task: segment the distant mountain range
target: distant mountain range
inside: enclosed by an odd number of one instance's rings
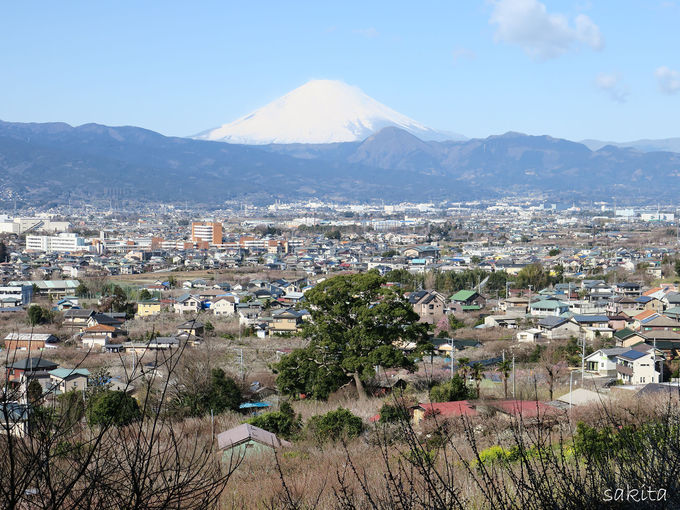
[[[680,154],[680,138],[668,138],[666,139],[645,139],[628,142],[607,142],[589,139],[580,141],[585,145],[592,150],[598,150],[603,147],[609,145],[619,147],[636,149],[645,152],[656,152],[660,151],[679,152]]]
[[[340,201],[452,200],[490,198],[520,193],[542,194],[546,200],[607,199],[615,196],[632,200],[676,199],[680,188],[680,154],[669,152],[647,152],[609,145],[592,152],[585,144],[555,138],[514,133],[461,141],[425,141],[398,127],[387,127],[361,141],[324,144],[276,144],[252,146],[170,137],[137,127],[110,127],[94,124],[72,127],[64,123],[34,124],[0,122],[0,201],[14,200],[34,205],[104,201],[109,200],[143,202],[172,201],[216,205],[232,198],[262,202],[316,197]]]

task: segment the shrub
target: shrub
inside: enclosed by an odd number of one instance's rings
[[[123,391],[105,390],[94,397],[88,404],[88,420],[91,425],[108,425],[125,426],[137,421],[141,418],[141,412],[138,404],[136,400]]]
[[[338,408],[337,410],[328,412],[324,415],[317,415],[310,418],[307,425],[308,429],[317,441],[321,442],[325,442],[330,439],[335,440],[343,438],[350,439],[360,435],[364,427],[361,418],[354,415],[348,410],[343,408]]]
[[[448,381],[435,386],[431,388],[429,396],[431,402],[448,402],[468,399],[473,397],[473,391],[465,385],[465,381],[456,373],[453,378]]]
[[[385,403],[381,408],[379,413],[380,415],[379,423],[390,423],[408,421],[410,417],[408,409],[403,405],[398,404],[392,405]]]
[[[265,413],[251,418],[248,423],[273,433],[284,438],[289,439],[297,433],[302,428],[301,418],[296,416],[292,406],[287,402],[283,402],[280,407],[280,411]]]

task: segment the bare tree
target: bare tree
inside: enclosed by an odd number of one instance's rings
[[[213,438],[187,429],[184,422],[175,420],[165,410],[174,380],[174,374],[186,348],[186,343],[173,351],[148,351],[142,354],[153,359],[156,369],[150,373],[142,373],[140,362],[132,369],[126,369],[122,393],[139,392],[139,417],[119,426],[114,420],[93,422],[85,417],[88,394],[70,392],[59,396],[56,389],[48,386],[42,397],[42,405],[31,405],[27,400],[27,387],[35,377],[33,367],[38,367],[43,355],[23,363],[30,369],[21,377],[14,377],[10,367],[5,374],[0,399],[0,485],[0,509],[17,509],[21,508],[52,509],[209,509],[215,508],[228,481],[242,459],[235,457],[223,462],[216,451]],[[5,361],[8,367],[19,361],[14,353],[7,352]]]

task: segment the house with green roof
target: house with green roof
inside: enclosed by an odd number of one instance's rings
[[[535,317],[559,316],[564,313],[569,311],[569,305],[560,301],[551,299],[544,299],[546,300],[541,300],[530,303],[530,314]]]
[[[49,372],[50,379],[53,389],[56,393],[65,393],[69,391],[84,391],[87,387],[87,382],[90,374],[89,370],[82,368],[57,368]]]
[[[486,299],[476,291],[472,290],[460,290],[448,298],[452,304],[451,309],[455,312],[464,312],[477,311],[483,308],[486,304]]]
[[[634,331],[628,328],[624,328],[614,333],[613,336],[616,346],[630,347],[631,346],[637,344],[646,340],[646,338]]]

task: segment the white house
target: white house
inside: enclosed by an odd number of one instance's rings
[[[660,372],[656,370],[656,361],[662,361],[662,358],[654,356],[653,349],[648,350],[644,352],[635,350],[629,350],[617,356],[617,378],[627,384],[631,384],[635,385],[651,383],[659,383]]]
[[[549,299],[532,302],[530,305],[530,314],[535,317],[559,316],[569,310],[569,305],[560,301]]]
[[[215,316],[223,315],[227,316],[234,315],[236,311],[236,305],[235,301],[233,297],[220,297],[215,300],[211,303],[210,310]]]
[[[530,328],[530,329],[519,331],[516,336],[518,342],[530,342],[537,343],[542,342],[546,340],[542,335],[540,329],[534,328]]]
[[[186,295],[179,297],[173,306],[176,314],[193,313],[197,313],[201,310],[202,306],[201,300],[195,295],[186,294]]]
[[[585,357],[585,366],[587,371],[596,373],[601,376],[617,376],[617,356],[629,351],[631,349],[624,347],[614,347],[616,348],[602,349],[598,350]]]

